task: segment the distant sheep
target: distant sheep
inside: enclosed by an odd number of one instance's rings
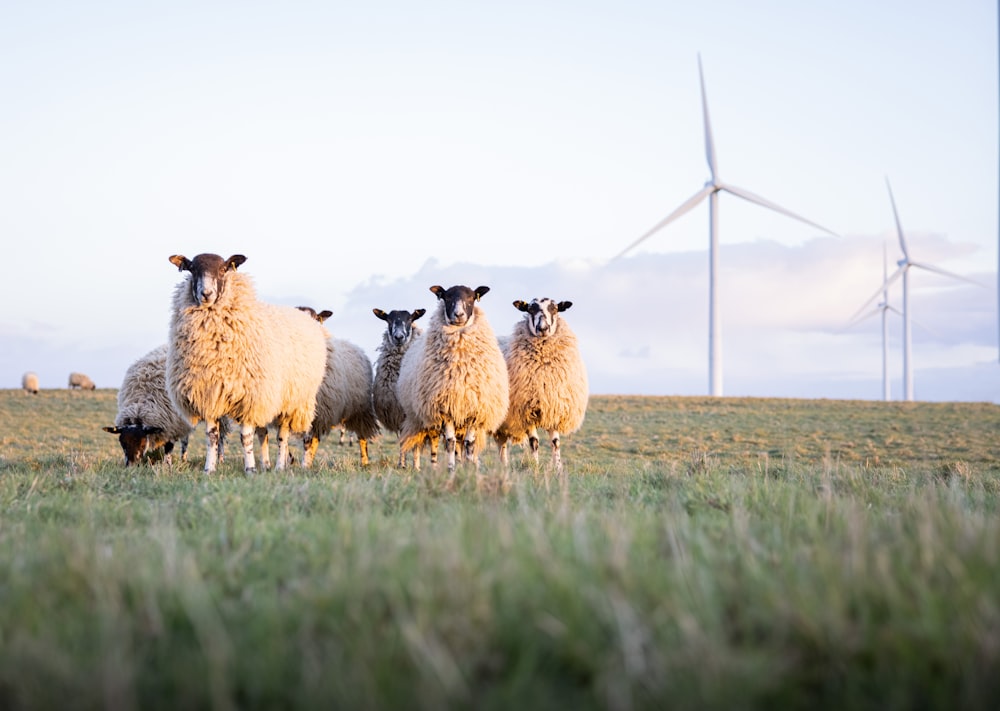
[[[324,378],[317,394],[315,415],[310,428],[304,437],[304,465],[309,466],[313,460],[321,438],[333,428],[342,425],[358,437],[361,465],[369,465],[368,441],[378,436],[380,430],[372,402],[372,388],[373,378],[371,361],[360,347],[343,339],[329,338],[326,345],[326,366]],[[328,310],[318,313],[310,307],[298,307],[320,323],[333,314]]]
[[[514,306],[525,314],[525,318],[516,324],[509,339],[505,339],[504,351],[510,386],[510,401],[507,416],[495,435],[500,447],[501,462],[508,464],[508,443],[519,443],[527,439],[537,462],[539,448],[538,427],[547,430],[552,445],[553,465],[561,471],[560,435],[575,432],[583,423],[589,397],[588,378],[575,335],[561,315],[573,305],[570,301],[555,302],[547,298],[513,302]]]
[[[181,448],[180,460],[185,463],[189,436],[193,429],[189,421],[177,411],[166,390],[166,366],[168,347],[164,344],[143,356],[128,367],[117,395],[118,413],[113,427],[102,427],[104,431],[117,435],[125,456],[125,466],[162,459],[170,465],[175,442],[180,442]],[[225,433],[229,428],[224,418],[220,425],[221,434],[218,445],[220,460],[223,453]]]
[[[26,393],[38,395],[39,390],[39,380],[37,374],[33,372],[25,372],[22,377],[22,388]]]
[[[404,451],[420,446],[428,433],[442,432],[445,438],[449,470],[455,470],[455,447],[458,434],[463,432],[465,459],[479,463],[478,455],[485,439],[499,427],[507,412],[509,387],[505,362],[494,333],[484,313],[477,303],[490,288],[481,286],[474,290],[460,284],[446,290],[439,285],[429,288],[440,300],[426,331],[413,341],[403,357],[397,387],[397,395],[405,413],[402,435]]]
[[[96,385],[86,374],[75,372],[69,374],[68,385],[69,389],[96,390]]]
[[[380,309],[374,307],[373,312],[376,317],[386,322],[386,329],[383,334],[382,342],[378,349],[379,354],[376,361],[373,388],[373,402],[377,418],[386,429],[395,433],[398,438],[402,430],[405,415],[396,393],[396,386],[403,357],[413,339],[421,334],[421,330],[413,323],[425,314],[425,309],[417,309],[412,312],[404,310],[393,310],[387,313]],[[414,447],[413,452],[415,468],[419,469],[420,447]],[[399,467],[405,467],[405,456],[400,438]],[[434,448],[432,455],[437,454]]]
[[[288,458],[288,439],[291,432],[305,433],[313,422],[316,406],[316,394],[323,379],[326,359],[326,331],[301,310],[259,302],[251,279],[235,270],[247,260],[238,254],[226,259],[214,254],[200,254],[193,259],[174,254],[168,261],[190,275],[175,288],[170,324],[167,363],[167,390],[178,409],[193,423],[204,418],[208,441],[205,472],[216,470],[220,420],[227,415],[240,424],[245,472],[256,472],[252,438],[256,429],[275,421],[278,431],[278,453],[275,469],[284,469]],[[261,467],[270,466],[265,458]]]

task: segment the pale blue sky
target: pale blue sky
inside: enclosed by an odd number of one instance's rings
[[[69,369],[89,370],[111,387],[133,358],[165,339],[170,289],[181,277],[166,260],[172,253],[242,252],[263,296],[273,300],[307,300],[355,318],[365,308],[349,298],[358,285],[406,280],[427,263],[539,267],[567,260],[599,265],[700,188],[707,179],[696,58],[702,57],[721,176],[843,234],[847,244],[874,247],[840,267],[854,272],[837,298],[819,300],[830,323],[851,314],[879,284],[881,243],[893,225],[883,178],[889,175],[914,256],[990,283],[967,302],[994,315],[974,321],[980,332],[938,344],[950,354],[933,361],[926,346],[923,367],[996,359],[997,173],[997,5],[985,2],[611,2],[293,2],[42,2],[0,4],[0,225],[8,266],[0,287],[0,387],[16,387],[24,370],[39,369],[44,385],[62,386]],[[722,268],[736,271],[753,259],[735,246],[770,241],[808,255],[817,231],[723,195],[721,202]],[[699,208],[643,248],[684,255],[707,249],[707,209]],[[929,280],[927,310],[954,308],[941,282]],[[698,365],[705,354],[704,332],[677,335]],[[785,314],[798,295],[760,301],[754,313]],[[788,329],[775,336],[787,353],[801,341]],[[369,331],[340,334],[365,344]],[[621,302],[622,319],[636,306],[632,299]],[[701,309],[706,286],[690,296]],[[724,321],[739,318],[723,304]],[[761,355],[762,375],[773,360]],[[837,365],[816,363],[819,374]]]

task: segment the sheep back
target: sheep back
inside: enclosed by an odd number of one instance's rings
[[[363,439],[370,439],[380,434],[372,402],[373,379],[371,362],[360,347],[344,339],[330,338],[326,345],[326,368],[324,377],[317,396],[316,409],[312,427],[313,433],[322,434],[343,422],[347,428]]]

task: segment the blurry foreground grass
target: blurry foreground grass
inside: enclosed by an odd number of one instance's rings
[[[0,708],[335,708],[995,708],[1000,697],[1000,470],[997,456],[1000,409],[993,405],[675,398],[593,398],[585,429],[564,441],[566,477],[521,461],[505,475],[490,451],[480,474],[464,469],[452,483],[443,472],[394,470],[395,443],[390,437],[373,447],[373,467],[359,468],[356,449],[324,440],[315,470],[243,478],[234,450],[216,477],[199,472],[205,444],[196,435],[191,467],[124,469],[116,439],[98,429],[115,417],[114,392],[43,391],[37,398],[0,390]]]

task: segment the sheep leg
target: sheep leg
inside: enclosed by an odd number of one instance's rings
[[[358,441],[359,445],[361,460],[361,464],[366,467],[369,463],[368,446],[367,439],[359,437]]]
[[[445,444],[448,457],[448,468],[449,472],[454,472],[456,467],[456,435],[453,423],[449,422],[445,426]],[[435,449],[432,449],[432,462],[434,457]]]
[[[556,472],[561,472],[562,470],[561,454],[560,449],[560,435],[558,431],[550,431],[549,434],[550,434],[552,449],[553,465]]]
[[[204,470],[207,474],[215,472],[217,465],[217,445],[219,437],[219,425],[218,421],[206,420],[206,438],[207,442],[206,449],[206,458]]]
[[[503,466],[506,467],[509,465],[509,459],[508,444],[506,440],[499,443],[499,454],[500,460]]]
[[[252,474],[257,471],[253,448],[253,439],[255,432],[260,436],[260,429],[256,429],[253,425],[243,423],[240,427],[240,438],[243,451],[244,461],[244,469],[246,474]],[[262,460],[262,467],[266,469],[265,463],[268,461],[265,457],[266,450],[266,428],[264,429],[265,439],[261,444]]]
[[[269,434],[267,426],[257,428],[256,431],[258,437],[260,452],[260,467],[262,471],[266,471],[270,469],[269,440]],[[246,449],[245,444],[243,449]]]
[[[303,468],[309,468],[313,461],[321,439],[311,431],[303,436]]]
[[[438,436],[427,435],[425,439],[430,451],[431,468],[436,468],[438,461]]]
[[[479,467],[479,462],[476,450],[476,432],[470,428],[466,433],[464,440],[464,450],[465,460],[469,462],[475,462],[477,471]]]
[[[181,439],[181,454],[180,458],[182,463],[186,463],[187,461],[188,437],[186,436]]]
[[[532,428],[529,433],[529,443],[536,465],[539,460],[539,440],[538,433],[536,428]]]
[[[277,436],[278,444],[278,450],[275,468],[277,472],[285,469],[288,461],[288,444],[290,431],[288,422],[282,421],[278,426],[278,432]]]

